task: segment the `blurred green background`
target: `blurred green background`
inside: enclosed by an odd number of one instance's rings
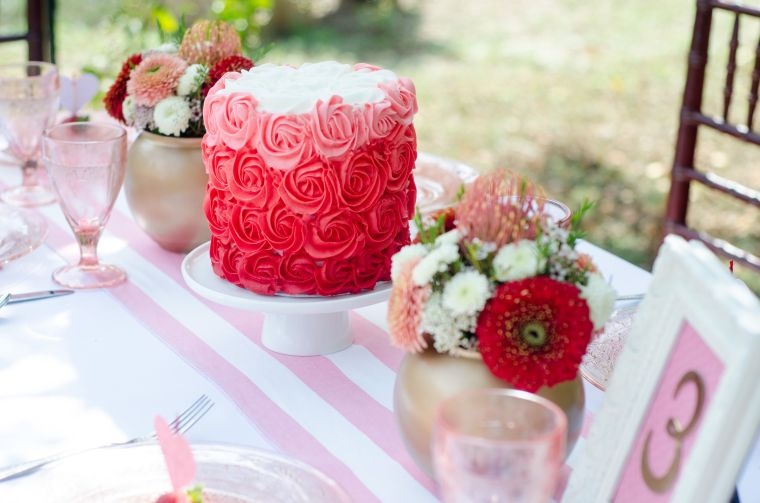
[[[597,209],[587,221],[588,239],[649,270],[659,242],[694,12],[694,2],[687,0],[445,0],[165,0],[149,3],[139,0],[58,0],[56,15],[57,59],[65,74],[86,70],[100,75],[105,90],[127,54],[159,44],[158,25],[166,32],[176,30],[183,17],[189,25],[197,17],[224,18],[237,27],[250,54],[269,48],[261,62],[288,63],[334,59],[344,62],[370,61],[410,77],[416,84],[420,111],[415,120],[421,151],[458,159],[482,171],[504,166],[533,178],[544,186],[548,194],[576,208],[585,197],[597,201]],[[697,209],[692,224],[760,255],[760,218],[745,207],[721,196],[697,190],[692,196]],[[700,135],[699,162],[722,175],[760,189],[760,171],[754,151],[710,132]],[[713,37],[706,102],[710,109],[719,111],[731,19],[716,14],[717,34]],[[744,23],[735,101],[743,103],[748,91],[759,25]],[[0,31],[12,31],[14,24],[23,27],[23,0],[1,0]],[[24,44],[0,45],[0,61],[26,57]],[[760,292],[760,277],[749,274],[743,276]]]

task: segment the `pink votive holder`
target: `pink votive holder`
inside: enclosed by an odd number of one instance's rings
[[[439,483],[442,500],[446,503],[485,502],[525,502],[538,503],[550,501],[559,479],[560,469],[564,461],[567,424],[565,413],[552,402],[536,395],[522,391],[506,389],[473,389],[458,394],[442,402],[438,409],[434,426],[432,450],[436,477]]]

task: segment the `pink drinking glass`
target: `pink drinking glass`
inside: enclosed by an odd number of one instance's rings
[[[7,140],[10,153],[20,161],[22,170],[22,185],[2,191],[0,197],[4,202],[19,206],[37,206],[54,202],[56,196],[44,183],[44,171],[39,169],[40,146],[43,130],[53,124],[59,105],[59,80],[57,68],[53,64],[41,62],[27,62],[29,63],[4,64],[0,65],[0,132]]]
[[[485,502],[540,503],[549,501],[558,482],[560,469],[564,461],[567,421],[565,414],[557,405],[536,395],[521,391],[505,389],[471,389],[443,401],[438,409],[434,426],[432,447],[435,473],[440,485],[442,499],[446,503]]]
[[[112,286],[122,282],[127,278],[125,272],[116,266],[100,264],[96,253],[98,241],[107,222],[125,176],[127,148],[127,135],[125,129],[118,125],[95,123],[70,123],[55,126],[45,131],[43,138],[43,155],[50,179],[58,197],[60,206],[80,245],[80,260],[78,264],[65,266],[53,272],[53,278],[57,283],[72,288],[92,288]]]

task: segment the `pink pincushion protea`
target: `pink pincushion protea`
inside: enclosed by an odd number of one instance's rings
[[[145,58],[133,71],[127,84],[127,93],[134,98],[136,104],[148,107],[152,107],[165,98],[172,95],[180,79],[187,67],[187,63],[179,57],[169,54],[157,53]]]
[[[483,242],[490,242],[499,247],[523,239],[534,239],[539,231],[539,225],[544,216],[543,205],[544,199],[540,188],[531,182],[507,170],[496,170],[480,177],[467,189],[455,210],[455,218],[458,228],[464,231],[470,240],[476,238]]]
[[[388,320],[391,341],[393,345],[410,352],[422,352],[427,346],[427,342],[419,328],[422,315],[422,310],[431,292],[430,286],[419,287],[415,285],[412,279],[412,271],[421,259],[417,257],[408,260],[402,267],[396,279],[389,299]]]

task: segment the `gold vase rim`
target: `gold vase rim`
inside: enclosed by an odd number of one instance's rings
[[[178,137],[161,135],[142,130],[139,135],[144,137],[149,140],[173,148],[195,148],[199,147],[202,141],[203,137]]]

